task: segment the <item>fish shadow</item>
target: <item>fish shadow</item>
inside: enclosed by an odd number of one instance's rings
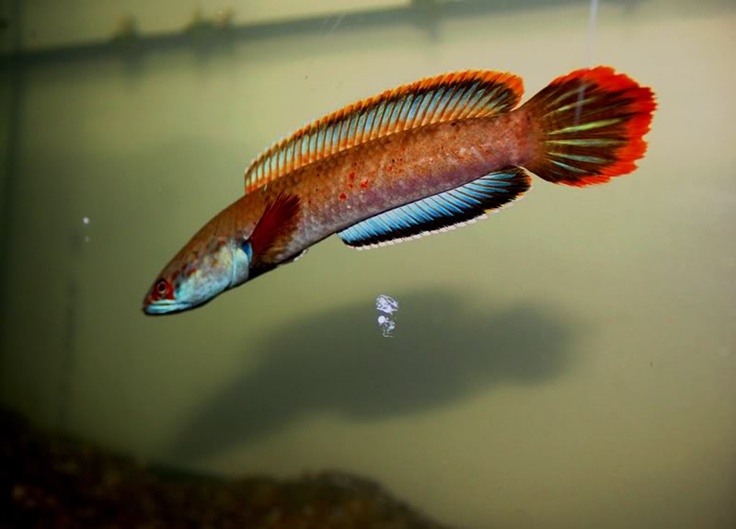
[[[572,324],[563,322],[551,309],[528,304],[492,309],[452,292],[435,291],[409,292],[396,297],[401,306],[395,315],[396,327],[393,337],[385,338],[377,323],[377,313],[372,299],[310,315],[304,319],[268,333],[254,346],[262,360],[260,365],[248,371],[214,397],[176,437],[168,455],[187,460],[204,456],[276,431],[312,412],[333,412],[364,421],[422,412],[459,402],[500,383],[535,384],[551,380],[565,372],[571,360]]]

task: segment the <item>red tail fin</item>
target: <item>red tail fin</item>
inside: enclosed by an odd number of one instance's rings
[[[636,166],[634,162],[644,155],[647,147],[643,137],[649,130],[653,112],[656,107],[653,93],[649,88],[640,86],[626,75],[615,73],[611,67],[600,67],[578,70],[556,79],[527,102],[524,106],[537,126],[539,145],[536,155],[526,167],[542,178],[551,182],[577,186],[582,186],[607,182],[610,178],[632,172]]]

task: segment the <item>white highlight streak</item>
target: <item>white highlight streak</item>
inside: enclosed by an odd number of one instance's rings
[[[585,63],[592,65],[593,61],[597,25],[598,7],[598,0],[591,0],[591,7],[589,17],[588,40]],[[574,122],[575,126],[579,125],[583,98],[585,94],[585,86],[581,83],[575,115]]]
[[[597,27],[598,7],[598,0],[591,0],[591,7],[589,17],[588,46],[586,64],[592,64],[594,57],[595,40]]]

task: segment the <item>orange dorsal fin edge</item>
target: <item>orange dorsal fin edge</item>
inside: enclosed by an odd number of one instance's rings
[[[251,192],[299,168],[364,143],[389,135],[435,123],[490,116],[508,111],[516,107],[523,93],[522,78],[510,73],[479,70],[470,70],[445,74],[421,80],[354,103],[305,126],[275,144],[253,160],[245,172],[245,193]]]

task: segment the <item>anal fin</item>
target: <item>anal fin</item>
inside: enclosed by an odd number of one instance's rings
[[[530,186],[530,176],[524,169],[517,167],[509,167],[486,175],[465,185],[398,207],[362,221],[338,233],[339,238],[346,244],[359,249],[373,248],[452,229],[485,217],[486,213],[497,209],[519,198]]]

